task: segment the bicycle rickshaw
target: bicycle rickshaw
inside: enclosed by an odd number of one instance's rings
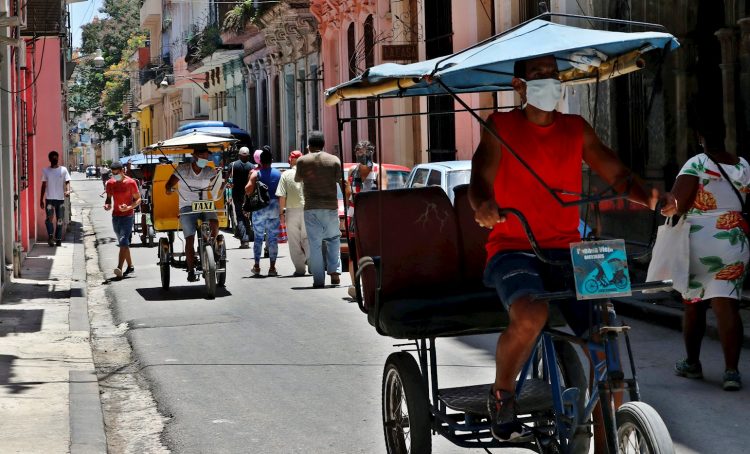
[[[627,259],[623,240],[591,241],[570,245],[576,273],[575,292],[561,291],[535,295],[539,299],[552,301],[574,297],[590,300],[588,333],[579,338],[562,330],[566,323],[551,306],[549,321],[516,381],[519,420],[528,431],[527,436],[512,442],[495,440],[491,435],[487,404],[489,384],[439,388],[436,343],[437,338],[501,332],[509,320],[494,290],[483,287],[481,277],[485,262],[483,248],[489,231],[475,224],[466,186],[457,189],[454,205],[440,187],[359,193],[355,207],[358,254],[355,284],[358,305],[379,334],[401,340],[399,352],[392,353],[385,362],[382,386],[382,414],[387,453],[431,453],[431,435],[437,434],[464,448],[521,447],[544,453],[588,453],[591,443],[594,407],[601,402],[608,452],[669,453],[674,451],[669,431],[656,410],[641,401],[627,326],[619,322],[608,298],[640,291],[670,289],[671,281],[632,284],[626,269],[608,282],[584,285],[598,259]],[[659,25],[562,14],[547,13],[456,54],[410,65],[386,64],[370,68],[357,78],[326,91],[329,106],[346,99],[374,99],[378,109],[377,120],[401,115],[380,116],[380,102],[389,97],[449,95],[502,143],[512,159],[518,159],[561,205],[583,205],[625,197],[611,189],[588,198],[551,188],[458,94],[509,90],[515,60],[553,54],[557,59],[563,84],[597,82],[640,69],[645,65],[644,53],[654,50],[663,57],[679,43]],[[552,22],[555,18],[582,19],[615,27],[649,26],[664,32],[615,32],[576,28]],[[571,265],[571,261],[544,257],[521,211],[505,208],[500,214],[517,217],[527,234],[532,249],[539,259],[551,265]],[[593,368],[590,386],[574,345],[585,346]],[[619,353],[623,337],[630,368],[628,377]],[[629,401],[616,409],[617,395],[626,393]],[[359,119],[342,117],[339,110],[339,135],[345,123]],[[577,263],[576,252],[593,261]],[[402,232],[408,229],[412,233],[406,239]]]
[[[155,245],[156,233],[153,226],[151,207],[152,202],[151,191],[152,179],[154,174],[154,170],[159,161],[157,156],[146,156],[142,154],[137,154],[120,159],[124,165],[128,165],[128,172],[130,177],[136,180],[141,197],[141,204],[136,208],[135,212],[133,229],[131,235],[135,234],[140,238],[141,244],[147,247],[151,247]]]
[[[166,140],[149,146],[144,154],[160,156],[160,163],[155,166],[151,188],[151,202],[153,225],[156,232],[166,233],[166,237],[159,238],[157,255],[158,254],[162,288],[167,291],[170,286],[170,268],[187,269],[185,252],[176,252],[175,247],[176,233],[180,239],[181,231],[179,211],[179,196],[177,192],[167,194],[165,186],[178,165],[174,161],[187,154],[191,154],[194,147],[199,145],[208,147],[211,152],[225,151],[235,143],[236,139],[193,132],[182,136]],[[224,287],[226,280],[226,247],[223,235],[219,234],[215,239],[211,237],[209,222],[201,222],[196,234],[197,238],[198,251],[195,257],[195,266],[203,278],[207,297],[214,298],[217,286]],[[227,222],[224,206],[223,175],[221,171],[206,188],[189,188],[199,193],[199,201],[193,203],[191,213],[217,213],[220,228],[227,228]],[[186,184],[183,180],[177,184]],[[214,167],[213,162],[208,165]]]

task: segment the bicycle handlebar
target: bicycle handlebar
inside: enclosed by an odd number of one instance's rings
[[[569,265],[569,261],[558,261],[550,259],[545,256],[535,237],[529,224],[522,212],[514,208],[499,208],[497,213],[501,216],[513,215],[519,220],[528,239],[531,247],[538,259],[544,263],[556,266],[564,266]],[[655,234],[657,222],[657,216],[659,212],[659,207],[658,203],[653,215],[652,226],[652,233],[648,245],[639,244],[638,246],[645,246],[647,252],[643,254],[627,256],[630,259],[640,259],[650,252],[655,241]]]
[[[564,266],[569,265],[570,262],[566,261],[558,261],[547,258],[542,251],[524,215],[518,209],[512,208],[500,208],[497,213],[501,216],[506,216],[510,214],[514,215],[520,222],[530,243],[532,249],[539,260],[545,263],[556,266]]]

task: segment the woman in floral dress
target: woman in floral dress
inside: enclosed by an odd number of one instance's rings
[[[725,151],[723,127],[703,128],[698,139],[705,151],[693,157],[686,162],[676,180],[672,190],[663,197],[662,215],[687,214],[687,221],[691,224],[690,237],[690,278],[687,292],[682,295],[685,304],[683,331],[687,357],[675,364],[675,374],[690,378],[703,378],[702,367],[699,359],[701,344],[706,328],[706,312],[710,304],[716,316],[726,367],[723,379],[723,390],[737,390],[742,387],[738,365],[743,335],[743,327],[739,313],[739,305],[750,249],[748,242],[748,226],[741,213],[742,206],[736,193],[729,184],[734,185],[744,198],[750,190],[750,167],[745,159],[737,157]],[[714,161],[719,162],[731,182],[725,179]]]

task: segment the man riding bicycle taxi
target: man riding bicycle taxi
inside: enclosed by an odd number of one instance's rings
[[[580,241],[579,224],[579,208],[575,206],[563,207],[491,133],[483,129],[480,142],[473,157],[469,195],[477,224],[491,230],[486,244],[487,262],[484,277],[485,285],[495,288],[509,314],[509,326],[499,338],[496,351],[496,376],[488,400],[493,437],[502,440],[516,439],[524,433],[516,418],[515,380],[548,319],[548,302],[534,299],[534,294],[561,289],[566,284],[554,282],[562,273],[553,271],[535,256],[519,219],[500,217],[498,207],[519,209],[526,218],[539,244],[549,257],[558,260],[570,257],[569,244]],[[562,88],[555,58],[551,55],[516,62],[512,86],[521,99],[522,107],[510,111],[492,113],[487,121],[512,150],[521,156],[549,187],[563,189],[569,194],[580,194],[582,190],[582,160],[618,192],[626,192],[630,179],[629,200],[647,206],[651,205],[647,193],[628,168],[623,165],[614,152],[601,142],[593,129],[581,116],[557,112],[555,108],[561,98]],[[588,329],[588,308],[584,302],[566,301],[559,307],[574,332],[580,336]]]
[[[185,247],[188,281],[193,282],[198,280],[194,267],[195,259],[194,240],[197,229],[197,225],[199,218],[210,223],[211,237],[216,238],[219,228],[217,212],[192,213],[192,203],[199,200],[206,200],[209,185],[211,180],[222,169],[218,168],[214,169],[208,166],[210,155],[207,145],[196,146],[193,151],[191,160],[177,166],[174,172],[166,183],[165,188],[167,193],[174,192],[176,184],[179,200],[180,223],[185,239]]]

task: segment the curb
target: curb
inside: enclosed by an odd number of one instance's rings
[[[620,298],[613,298],[612,301],[618,314],[628,316],[673,329],[682,332],[682,310],[677,309],[660,305],[656,302],[645,301],[632,297],[624,297]],[[709,321],[706,326],[706,336],[710,338],[719,341],[718,327]],[[750,349],[750,331],[745,328],[743,348]],[[658,298],[653,301],[659,301]]]
[[[99,397],[99,391],[98,380],[92,364],[92,370],[87,371],[83,370],[69,371],[69,412],[70,434],[70,454],[82,454],[107,453],[106,437],[103,414]],[[88,314],[88,302],[86,292],[86,270],[84,245],[82,241],[82,218],[80,222],[72,232],[74,237],[73,266],[71,281],[69,321],[69,331],[84,331],[90,334],[90,326]]]

